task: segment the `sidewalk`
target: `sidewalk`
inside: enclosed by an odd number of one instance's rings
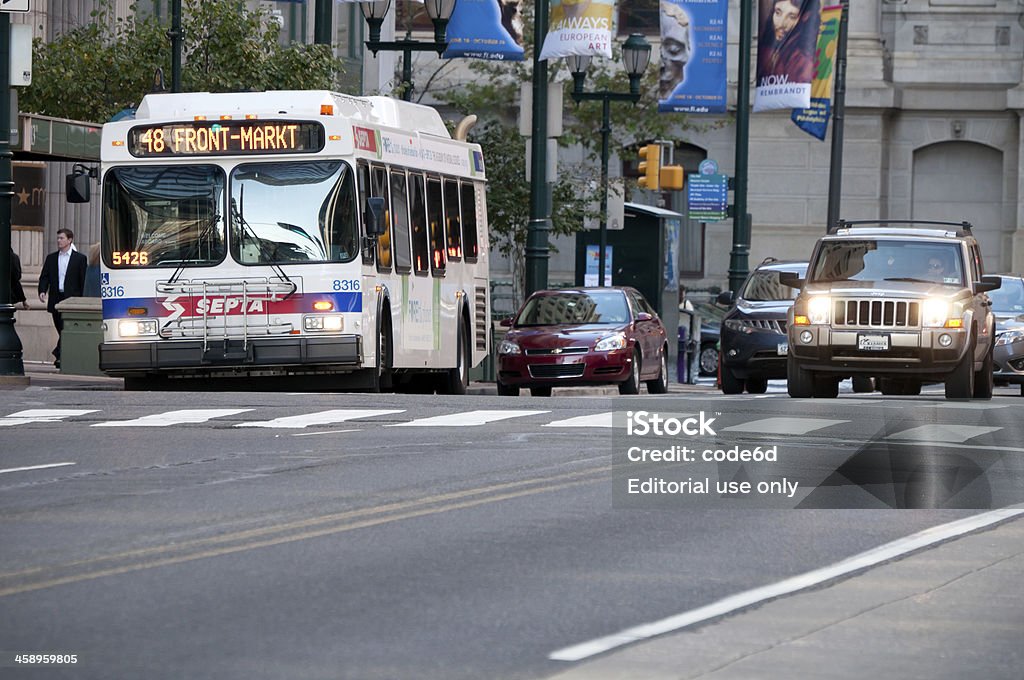
[[[837,680],[885,679],[953,679],[1020,680],[1024,673],[1024,519],[1018,518],[875,567],[855,576],[819,588],[798,592],[681,632],[672,633],[601,656],[553,676],[547,680],[788,680],[806,678]]]

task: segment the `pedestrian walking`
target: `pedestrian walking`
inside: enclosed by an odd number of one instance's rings
[[[87,257],[73,248],[74,235],[72,230],[65,228],[57,230],[57,251],[49,254],[45,259],[39,279],[39,299],[47,305],[47,310],[51,313],[54,325],[58,333],[57,346],[51,351],[55,359],[54,365],[60,369],[61,345],[60,338],[63,328],[63,320],[56,308],[57,304],[67,298],[82,296],[84,291],[87,265]]]

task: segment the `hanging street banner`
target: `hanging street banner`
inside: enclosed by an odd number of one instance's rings
[[[809,108],[792,110],[791,119],[796,125],[806,132],[823,141],[826,136],[830,114],[835,61],[838,42],[838,36],[842,10],[841,5],[822,8],[822,18],[816,53],[816,71],[811,87],[811,104]]]
[[[814,73],[814,55],[821,21],[819,0],[759,0],[760,10],[760,28],[755,86],[754,112],[778,109],[810,108],[811,84]]]
[[[521,0],[458,0],[447,28],[448,49],[443,54],[443,58],[475,58],[491,60],[520,61],[524,59],[523,36],[523,26],[521,10]]]
[[[726,111],[727,66],[726,59],[728,15],[728,0],[660,0],[661,43],[660,47],[659,112],[722,113]]]
[[[540,56],[541,60],[555,59],[575,55],[611,58],[612,22],[614,7],[614,0],[550,0],[549,27]]]

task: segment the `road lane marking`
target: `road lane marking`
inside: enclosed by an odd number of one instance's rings
[[[550,410],[476,410],[463,413],[457,413],[418,419],[403,423],[388,425],[388,427],[430,427],[434,426],[451,427],[466,427],[482,425],[497,421],[540,414],[550,413]]]
[[[1004,408],[1010,407],[1012,404],[1002,403],[993,403],[989,401],[977,402],[972,402],[953,400],[933,404],[935,408],[958,409],[985,410]]]
[[[835,425],[852,422],[848,420],[837,420],[813,418],[783,417],[775,417],[751,421],[723,428],[723,431],[746,432],[781,435],[801,435]]]
[[[737,611],[768,600],[792,594],[847,575],[867,569],[887,561],[902,557],[910,553],[990,526],[1024,514],[1024,508],[1011,508],[984,513],[927,529],[861,553],[826,567],[821,568],[765,586],[741,592],[701,607],[656,621],[629,628],[607,636],[554,651],[547,658],[557,661],[578,661],[623,646],[668,633]]]
[[[259,528],[238,531],[211,537],[177,542],[86,559],[64,564],[30,568],[15,572],[0,573],[0,597],[153,568],[172,565],[356,530],[384,524],[571,488],[577,486],[608,481],[612,466],[601,465],[596,467],[451,492],[315,517]],[[59,571],[84,567],[84,572],[57,576]],[[137,562],[105,567],[101,565],[130,560],[142,560]],[[32,578],[43,579],[22,583],[3,583]]]
[[[189,409],[172,411],[143,417],[134,420],[118,421],[110,421],[94,424],[93,427],[166,427],[175,425],[204,423],[211,419],[239,414],[253,409]]]
[[[551,422],[544,425],[544,427],[587,428],[612,428],[616,426],[613,421],[615,412],[600,413],[575,417]]]
[[[281,428],[288,428],[301,429],[313,425],[327,425],[356,419],[403,413],[405,409],[337,409],[293,416],[281,417],[266,421],[259,421],[239,423],[234,427]]]
[[[28,471],[44,469],[48,469],[76,465],[76,462],[65,462],[61,463],[47,464],[34,466],[5,469],[0,469],[0,474],[15,472]]]
[[[955,425],[935,423],[916,427],[889,435],[885,439],[896,440],[910,440],[917,443],[936,442],[943,442],[962,443],[979,436],[1001,430],[1003,427]]]
[[[0,419],[0,426],[12,426],[33,423],[49,423],[60,422],[65,418],[79,416],[97,412],[97,409],[29,409],[12,414]]]
[[[297,437],[324,435],[336,434],[354,432],[358,432],[358,429],[332,429],[332,430],[312,432],[298,433],[293,434],[292,436]]]

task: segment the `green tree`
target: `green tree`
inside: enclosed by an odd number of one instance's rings
[[[168,24],[156,18],[139,16],[134,5],[130,17],[115,19],[111,1],[106,0],[92,13],[91,23],[72,29],[48,43],[35,40],[33,83],[22,92],[19,106],[25,111],[79,120],[104,121],[123,109],[136,106],[145,94],[153,91],[157,70],[161,68],[169,86],[171,70],[171,45],[167,36]],[[220,92],[273,89],[333,89],[342,70],[342,61],[334,57],[328,45],[279,44],[280,25],[271,19],[268,8],[248,9],[242,0],[184,0],[182,15],[183,41],[182,90]]]

